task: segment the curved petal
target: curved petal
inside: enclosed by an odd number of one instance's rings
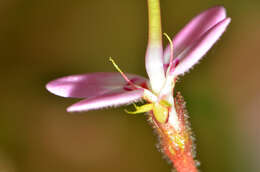
[[[94,97],[108,93],[116,90],[121,91],[128,91],[132,89],[129,89],[128,84],[119,73],[115,73],[111,72],[110,73],[98,72],[100,73],[95,73],[78,75],[74,75],[60,78],[50,82],[46,85],[47,90],[56,95],[64,97],[87,98]],[[136,75],[128,74],[127,75],[131,81],[132,81],[138,85],[142,85],[147,82],[145,78]]]
[[[223,33],[230,22],[231,20],[232,19],[228,18],[220,22],[212,28],[207,32],[198,40],[190,47],[183,51],[184,52],[177,57],[179,60],[180,58],[180,62],[175,69],[173,73],[173,75],[177,76],[178,75],[183,74],[187,71],[201,59],[206,53],[214,44],[219,38]]]
[[[131,103],[137,101],[141,99],[143,95],[143,89],[137,89],[139,90],[127,91],[116,91],[112,93],[105,94],[101,96],[91,98],[80,101],[67,108],[67,111],[70,112],[76,112],[93,110],[102,108],[109,107],[118,106]]]
[[[221,21],[225,19],[226,17],[226,13],[225,8],[220,6],[216,6],[209,9],[201,13],[192,19],[173,39],[174,51],[174,57],[176,57],[187,47],[188,47],[198,40],[204,34],[211,28]],[[170,48],[169,46],[165,49],[164,56],[164,64],[168,64],[169,63],[170,55]]]

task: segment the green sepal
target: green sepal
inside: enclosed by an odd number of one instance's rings
[[[152,110],[153,108],[153,104],[147,104],[139,106],[138,106],[135,104],[133,104],[136,110],[137,111],[129,111],[125,109],[125,112],[129,114],[135,114],[144,113]]]

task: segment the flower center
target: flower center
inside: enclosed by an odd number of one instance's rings
[[[130,80],[122,71],[111,57],[109,59],[117,70],[118,70],[127,83],[123,88],[123,89],[127,91],[131,91],[135,89],[143,89],[144,91],[143,99],[150,103],[148,103],[141,106],[138,106],[134,104],[134,106],[136,110],[134,111],[130,111],[124,110],[128,113],[131,114],[135,114],[147,112],[151,111],[154,113],[152,113],[154,117],[159,123],[163,123],[167,122],[169,114],[169,109],[172,105],[166,100],[158,95],[149,90],[146,83],[145,82],[141,82],[140,84],[140,80],[137,79],[139,78],[134,78]]]

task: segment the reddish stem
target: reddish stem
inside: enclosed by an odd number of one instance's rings
[[[160,123],[155,120],[157,119],[152,120],[159,135],[161,142],[162,149],[165,154],[169,159],[170,160],[177,171],[178,172],[198,172],[194,158],[193,146],[190,129],[188,125],[187,124],[187,117],[185,117],[186,112],[184,104],[185,104],[183,99],[180,94],[181,93],[177,93],[177,95],[175,99],[175,106],[178,117],[180,124],[179,129],[177,132],[174,128],[169,122],[164,123]]]
[[[196,164],[193,158],[193,156],[191,150],[188,145],[185,146],[187,146],[184,150],[180,149],[178,150],[174,150],[174,153],[173,151],[170,147],[170,150],[168,147],[164,149],[165,154],[166,154],[173,164],[175,168],[178,172],[197,172]]]
[[[161,145],[164,152],[172,163],[175,168],[178,172],[196,172],[198,171],[196,165],[196,163],[193,158],[192,141],[189,135],[189,133],[185,132],[177,132],[171,127],[167,124],[162,124],[164,125],[158,125],[159,127],[158,129],[161,140]]]

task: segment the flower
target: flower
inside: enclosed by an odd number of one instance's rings
[[[64,97],[81,98],[84,99],[68,108],[67,111],[71,112],[78,111],[85,111],[120,105],[129,104],[143,99],[158,106],[161,104],[168,104],[162,107],[172,106],[173,102],[172,95],[176,77],[185,73],[200,60],[218,39],[225,30],[231,19],[226,17],[225,8],[217,6],[209,9],[203,12],[194,18],[174,37],[172,42],[173,46],[172,48],[169,44],[163,53],[160,46],[158,46],[149,39],[146,57],[146,68],[150,80],[140,76],[131,74],[123,74],[125,78],[124,78],[118,73],[94,73],[69,76],[57,79],[48,83],[46,86],[47,90],[54,94]]]
[[[191,69],[208,51],[224,32],[231,20],[230,18],[226,17],[226,13],[224,8],[220,6],[213,7],[201,13],[194,18],[171,40],[167,34],[164,34],[170,42],[163,52],[162,43],[162,39],[159,0],[148,0],[149,18],[149,37],[145,60],[146,69],[149,79],[136,75],[123,73],[111,57],[110,60],[119,73],[95,73],[69,76],[57,79],[48,83],[46,87],[49,91],[60,96],[67,97],[84,98],[66,109],[70,112],[85,111],[133,103],[141,100],[145,100],[146,104],[141,106],[133,105],[137,109],[133,112],[125,111],[132,114],[148,112],[150,120],[160,137],[162,147],[163,151],[173,163],[178,172],[197,172],[196,164],[194,158],[191,134],[190,130],[187,124],[186,114],[182,97],[178,94],[174,98],[174,87],[178,76],[182,75]]]

